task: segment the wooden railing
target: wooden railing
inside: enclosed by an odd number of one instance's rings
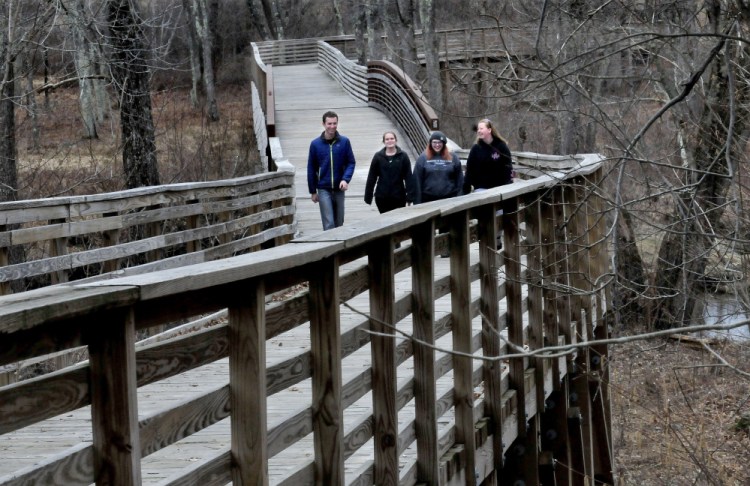
[[[160,484],[268,484],[268,461],[312,433],[311,454],[294,454],[299,463],[277,483],[344,485],[346,461],[372,443],[371,459],[346,477],[346,484],[476,484],[495,474],[509,484],[553,484],[575,484],[570,472],[612,483],[606,346],[581,347],[545,360],[539,350],[559,344],[571,345],[607,336],[606,318],[608,265],[605,214],[598,194],[601,165],[598,157],[567,158],[573,168],[472,195],[409,207],[262,251],[211,262],[98,282],[68,284],[0,297],[0,367],[85,345],[90,361],[68,369],[0,388],[0,435],[6,468],[20,469],[0,477],[0,484],[141,484],[143,458],[230,417],[225,445]],[[58,425],[89,404],[91,437],[45,459],[12,458],[9,447],[53,418]],[[228,357],[227,374],[212,377],[213,388],[176,404],[166,400],[162,409],[139,415],[140,389]],[[135,346],[138,331],[223,310],[227,319],[205,330],[144,347]],[[269,341],[287,332],[296,332],[295,353],[280,362],[268,363]],[[288,390],[309,389],[309,395],[294,395],[298,409],[271,425],[266,420],[269,404],[280,404]],[[343,376],[344,359],[369,348],[367,365]],[[344,416],[354,403],[369,400],[369,411],[344,427]],[[436,275],[434,255],[450,248],[449,275]],[[396,274],[411,273],[408,291],[396,291]],[[502,255],[495,253],[498,209],[504,246]],[[291,295],[277,302],[267,297],[281,293]]]
[[[278,172],[227,180],[154,186],[104,194],[52,198],[4,203],[0,204],[0,292],[5,295],[13,287],[23,289],[85,278],[108,278],[169,268],[227,257],[291,239],[295,232],[293,172]],[[23,262],[11,263],[9,255],[13,250],[24,254]]]
[[[431,132],[440,128],[438,116],[427,101],[420,88],[397,66],[387,61],[369,61],[368,66],[368,101],[370,105],[376,107],[388,115],[402,130],[409,143],[414,154],[420,154],[428,144],[429,137]]]

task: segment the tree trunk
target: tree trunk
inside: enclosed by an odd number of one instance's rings
[[[190,99],[192,107],[197,109],[199,106],[199,89],[201,78],[201,70],[202,70],[200,53],[201,49],[197,34],[195,31],[195,25],[192,17],[189,17],[187,23],[188,39],[189,57],[191,72],[191,84]],[[187,12],[190,12],[189,0],[183,0],[183,4]]]
[[[118,90],[120,99],[120,112],[123,148],[123,159],[126,187],[132,188],[159,184],[159,178],[156,155],[155,139],[150,96],[149,77],[145,45],[140,27],[136,22],[137,14],[129,0],[110,0],[108,4],[108,16],[112,37],[112,67],[113,79]]]
[[[387,42],[385,51],[387,59],[397,65],[412,79],[416,78],[417,68],[417,53],[415,44],[414,27],[415,8],[412,0],[384,0],[384,24]]]
[[[98,76],[99,54],[95,45],[90,42],[87,35],[89,20],[85,10],[85,5],[79,0],[72,3],[71,7],[65,10],[67,16],[70,20],[70,27],[75,48],[73,58],[79,83],[79,103],[81,114],[83,120],[84,138],[91,139],[98,138],[97,129],[97,122],[102,120],[102,109],[99,105],[102,101],[97,85],[103,82]]]
[[[284,32],[277,2],[274,0],[261,0],[262,7],[268,24],[271,29],[271,33],[275,39],[280,40],[284,38]]]
[[[17,199],[17,152],[15,132],[15,111],[14,68],[12,62],[6,62],[6,54],[8,47],[7,34],[3,34],[0,52],[3,63],[3,76],[0,80],[0,196],[0,202],[13,201]]]
[[[332,0],[332,4],[334,15],[337,35],[341,36],[345,35],[345,33],[342,15],[340,0]]]
[[[356,8],[355,32],[355,46],[357,55],[358,63],[364,66],[367,64],[367,49],[366,38],[368,10],[368,5],[364,2],[360,2]]]
[[[379,55],[377,27],[377,20],[379,17],[379,8],[376,2],[370,2],[367,12],[366,22],[367,40],[367,47],[368,59],[373,60],[383,57]]]
[[[434,0],[420,0],[420,15],[422,26],[425,61],[425,66],[430,103],[433,109],[440,115],[444,107],[440,68],[438,37],[435,31],[435,5]]]
[[[24,65],[26,84],[26,96],[27,112],[31,123],[32,143],[33,150],[38,150],[40,146],[40,133],[38,119],[38,111],[36,99],[36,92],[34,88],[33,81],[34,70],[31,64],[32,62],[28,54],[24,56]]]
[[[249,14],[249,19],[250,29],[254,28],[258,33],[262,40],[269,40],[274,39],[269,27],[268,20],[263,13],[262,6],[257,2],[260,0],[246,0],[246,4]]]
[[[14,201],[18,199],[17,149],[15,133],[15,105],[14,68],[12,60],[8,62],[9,57],[10,41],[7,29],[2,29],[0,36],[0,202]],[[9,248],[0,248],[0,266],[22,262],[23,258],[21,246],[16,245]],[[6,283],[0,283],[0,295],[23,290],[23,282],[19,280],[10,284]],[[8,4],[3,2],[0,6],[0,20],[4,25],[8,25]],[[9,231],[15,229],[14,225],[0,225],[0,231]]]
[[[208,116],[211,121],[219,121],[219,114],[215,88],[213,57],[213,36],[210,27],[211,21],[209,20],[210,14],[208,2],[205,0],[188,0],[189,11],[192,19],[193,31],[196,35],[203,67],[202,73],[204,90],[206,99],[206,111]]]

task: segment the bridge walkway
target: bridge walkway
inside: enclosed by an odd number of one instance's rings
[[[404,138],[394,123],[382,112],[348,95],[338,83],[316,64],[298,64],[274,67],[274,86],[276,102],[276,132],[284,155],[295,168],[295,181],[297,197],[296,211],[298,224],[298,236],[306,236],[322,230],[318,206],[311,202],[306,179],[307,158],[310,141],[322,133],[322,114],[331,109],[339,115],[339,132],[350,138],[357,163],[353,179],[346,196],[345,223],[359,221],[378,215],[375,205],[367,206],[363,199],[368,171],[373,154],[382,148],[382,134],[386,131],[396,131],[399,142]],[[411,153],[402,145],[409,155],[413,165],[416,155]]]

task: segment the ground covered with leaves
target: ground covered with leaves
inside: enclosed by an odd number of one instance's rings
[[[709,345],[715,354],[704,347],[700,341],[680,341],[673,338],[632,342],[611,347],[611,383],[613,436],[616,470],[620,485],[750,485],[750,359],[750,342],[724,342],[712,341]]]

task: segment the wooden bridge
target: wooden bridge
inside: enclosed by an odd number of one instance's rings
[[[37,241],[55,249],[58,266],[36,264],[63,283],[0,297],[0,365],[8,369],[75,351],[89,360],[0,388],[0,484],[158,484],[168,485],[281,484],[359,485],[370,484],[613,484],[606,345],[586,342],[607,337],[608,265],[605,214],[597,193],[602,163],[596,154],[568,157],[516,154],[521,180],[511,185],[446,201],[414,206],[383,215],[361,202],[367,167],[385,129],[397,128],[403,145],[414,154],[438,122],[405,76],[386,62],[357,67],[327,43],[312,41],[259,45],[253,70],[258,137],[276,172],[253,177],[251,190],[237,191],[190,187],[177,198],[175,187],[152,188],[148,194],[128,194],[64,201],[25,226],[18,220],[43,201],[0,208],[0,250]],[[327,108],[339,112],[342,132],[352,138],[359,164],[347,201],[346,225],[323,233],[303,180],[307,143],[321,131],[320,117]],[[99,231],[107,227],[110,252],[86,253],[111,270],[105,276],[73,281],[69,271],[77,257],[60,249],[62,244]],[[122,266],[126,256],[158,254],[180,237],[203,245],[182,245],[184,264]],[[150,233],[151,246],[136,246],[111,237],[133,226],[177,227],[172,237]],[[260,236],[245,246],[232,221],[243,221]],[[203,224],[187,223],[200,207],[214,215]],[[279,197],[263,201],[261,186],[277,187]],[[218,259],[207,246],[206,233],[216,240]],[[146,331],[166,328],[167,332],[138,341]],[[27,266],[0,275],[8,283]],[[497,232],[502,231],[504,251],[495,252]],[[221,253],[267,248],[234,256]],[[450,258],[435,257],[449,248]],[[131,217],[133,207],[146,216]]]

